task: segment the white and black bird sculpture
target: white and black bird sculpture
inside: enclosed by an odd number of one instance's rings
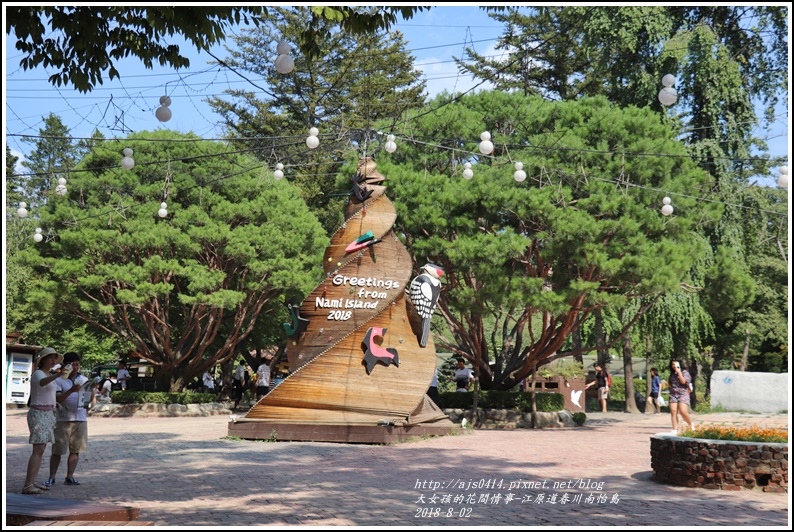
[[[419,344],[422,348],[426,346],[429,338],[431,319],[436,306],[441,289],[440,277],[442,277],[444,273],[443,269],[436,265],[429,263],[422,267],[423,272],[413,279],[410,286],[410,294],[411,300],[418,313],[421,318],[421,334],[419,338]]]

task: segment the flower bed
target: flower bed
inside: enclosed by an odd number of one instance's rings
[[[788,492],[788,444],[699,438],[659,434],[651,437],[651,464],[657,481],[678,486],[728,490],[759,489],[768,492]],[[713,430],[705,432],[722,437],[733,433],[752,438],[752,429],[727,429],[715,433],[713,428],[708,428]],[[773,432],[777,429],[763,429],[764,433]]]

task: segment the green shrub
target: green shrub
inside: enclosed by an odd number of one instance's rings
[[[113,403],[122,404],[138,404],[149,403],[172,404],[196,404],[217,402],[217,396],[213,394],[209,394],[189,392],[177,392],[173,393],[167,392],[118,391],[111,393],[111,398]]]
[[[531,392],[517,392],[492,390],[479,392],[478,407],[488,409],[513,409],[527,412],[531,412]],[[468,409],[473,406],[473,392],[446,392],[440,393],[437,404],[441,409],[449,408]],[[564,409],[564,397],[558,393],[537,393],[536,398],[537,410],[541,412],[556,412]]]
[[[576,412],[572,414],[572,418],[574,422],[577,426],[582,426],[585,422],[586,418],[586,414],[583,412]]]

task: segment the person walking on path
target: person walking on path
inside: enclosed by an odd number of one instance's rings
[[[37,353],[36,360],[37,368],[31,376],[30,407],[27,416],[27,423],[29,430],[29,442],[32,446],[32,453],[28,461],[24,486],[22,490],[22,494],[41,494],[43,490],[49,490],[47,486],[34,482],[39,471],[47,443],[55,443],[54,429],[56,422],[55,410],[56,400],[56,386],[54,381],[60,377],[68,375],[70,369],[65,364],[60,368],[60,372],[49,374],[53,367],[63,359],[62,355],[52,348],[44,348]]]
[[[239,365],[235,368],[235,372],[233,378],[234,405],[234,409],[237,409],[245,391],[245,379],[246,371],[244,359],[240,358]]]
[[[85,388],[90,385],[88,378],[80,373],[81,357],[75,352],[69,352],[64,355],[64,365],[71,365],[72,369],[68,375],[55,381],[57,387],[56,400],[60,406],[55,429],[55,442],[52,447],[49,470],[49,478],[44,484],[53,487],[62,456],[68,452],[66,479],[64,483],[68,485],[80,485],[79,481],[75,479],[74,474],[79,461],[80,453],[86,451],[88,447],[87,412],[86,406],[94,401],[94,392],[93,387],[90,391]]]
[[[585,386],[586,389],[594,385],[597,386],[599,402],[603,413],[607,413],[607,400],[609,392],[609,377],[607,372],[603,368],[599,362],[595,362],[593,366],[595,370],[595,379]]]
[[[680,360],[671,360],[670,365],[671,374],[668,382],[670,387],[669,398],[669,403],[673,432],[679,434],[678,414],[680,414],[684,422],[692,429],[693,425],[689,411],[690,401],[690,392],[691,376],[687,369],[682,369]]]
[[[270,380],[270,367],[266,362],[262,362],[258,368],[256,374],[257,378],[256,387],[257,402],[269,392]]]
[[[661,381],[657,368],[654,367],[650,369],[652,377],[651,382],[651,390],[650,397],[652,405],[654,409],[654,414],[660,414],[660,407],[658,399],[659,395],[661,392]]]

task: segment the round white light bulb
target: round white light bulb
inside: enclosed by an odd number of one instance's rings
[[[27,205],[26,202],[19,202],[19,207],[17,211],[17,214],[19,218],[23,218],[27,217],[28,213],[27,208],[26,210]]]
[[[665,87],[660,90],[658,97],[661,104],[665,106],[670,106],[674,104],[677,100],[677,92],[671,87]]]
[[[132,157],[133,153],[133,151],[131,148],[127,147],[128,148],[124,148],[122,152],[125,157]]]
[[[35,242],[40,242],[43,240],[42,229],[40,228],[36,228],[35,231],[33,238]]]
[[[788,189],[789,183],[789,179],[788,174],[785,174],[781,173],[778,178],[778,185],[779,187],[784,189]]]
[[[661,209],[661,213],[665,216],[670,216],[673,212],[674,210],[671,204],[665,204]]]
[[[167,204],[166,202],[162,202],[158,211],[158,216],[162,218],[163,218],[167,217],[168,213],[167,208]]]
[[[309,149],[314,149],[318,147],[319,145],[319,139],[316,135],[312,135],[306,138],[306,144]]]
[[[480,134],[481,141],[479,144],[479,150],[482,154],[487,155],[493,152],[494,148],[493,144],[490,140],[491,136],[489,132],[485,131]]]
[[[276,165],[276,169],[278,170],[282,170],[284,169],[284,165],[281,163],[277,163]]]
[[[314,127],[312,127],[311,129],[310,127],[309,134],[311,136],[318,136],[319,134],[319,132],[318,128]]]
[[[135,163],[133,159],[130,157],[123,157],[121,161],[121,166],[125,169],[129,170],[133,168]]]
[[[470,180],[473,178],[473,171],[470,169],[472,168],[465,168],[462,173],[462,174],[465,179]]]
[[[61,196],[65,196],[67,193],[67,187],[64,185],[59,184],[55,189],[56,194],[60,195]]]
[[[387,136],[387,142],[394,142],[396,139],[395,135],[391,134],[390,134],[388,135]]]
[[[275,170],[273,175],[276,180],[281,180],[284,176],[284,174],[282,170],[277,170],[279,169]]]
[[[159,102],[161,106],[168,107],[172,103],[170,97],[166,95],[160,97]]]
[[[282,41],[277,44],[276,51],[278,55],[282,55],[291,53],[291,48],[289,44],[285,41]]]
[[[671,203],[671,198],[667,197],[664,197],[662,201],[664,205],[670,205]]]
[[[389,153],[393,153],[396,151],[397,147],[396,143],[392,141],[387,141],[384,146],[385,151]]]
[[[158,120],[162,122],[167,122],[172,118],[172,114],[171,110],[167,107],[160,107],[156,109],[155,115]]]
[[[526,173],[522,170],[516,170],[513,175],[515,181],[519,182],[523,182],[526,178]]]
[[[671,87],[675,84],[676,80],[676,78],[671,74],[666,74],[662,79],[662,83],[663,87]]]
[[[275,62],[275,67],[278,73],[283,74],[288,74],[293,71],[294,67],[294,59],[289,55],[283,54],[278,56]]]

